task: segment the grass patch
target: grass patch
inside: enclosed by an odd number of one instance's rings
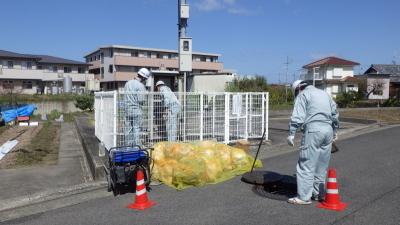
[[[396,123],[394,124],[400,123],[400,109],[385,109],[377,110],[379,109],[373,110],[361,110],[353,109],[355,110],[351,110],[340,112],[340,115],[344,117],[350,117],[354,118],[367,119],[376,120],[381,122],[392,123]]]
[[[270,110],[292,110],[293,108],[293,103],[291,102],[289,103],[275,104],[271,104],[269,107]]]
[[[59,147],[60,125],[58,124],[54,124],[50,122],[44,123],[42,128],[32,140],[30,144],[24,149],[19,149],[16,158],[15,165],[16,167],[29,166],[37,164],[53,164],[57,162],[58,158]]]

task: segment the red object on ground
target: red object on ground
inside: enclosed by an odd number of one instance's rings
[[[29,116],[18,116],[17,119],[19,121],[29,121],[30,117],[29,119]]]
[[[146,186],[145,184],[143,171],[140,168],[137,172],[136,181],[136,185],[135,202],[127,206],[129,208],[139,210],[143,210],[151,207],[155,205],[156,203],[148,199],[147,194]]]
[[[331,168],[330,168],[328,172],[328,176],[326,192],[325,198],[324,202],[321,203],[317,205],[317,207],[332,210],[338,211],[342,211],[346,209],[347,205],[347,204],[340,201],[340,197],[336,177],[336,170]]]

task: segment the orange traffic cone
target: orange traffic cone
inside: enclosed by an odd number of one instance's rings
[[[147,196],[146,186],[144,180],[144,175],[142,170],[140,168],[137,173],[136,180],[136,185],[135,202],[127,206],[127,207],[132,209],[143,210],[151,207],[155,205],[156,203],[152,201],[149,200]]]
[[[328,177],[326,191],[325,200],[321,203],[317,205],[317,207],[331,210],[342,211],[346,209],[347,205],[347,204],[340,201],[338,186],[336,178],[336,170],[331,168],[330,168],[328,172]]]

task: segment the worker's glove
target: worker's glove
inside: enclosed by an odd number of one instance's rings
[[[289,146],[294,146],[294,138],[296,137],[292,136],[288,136],[287,138],[287,142]]]
[[[333,137],[333,141],[337,141],[338,140],[338,136],[337,132],[334,132]]]

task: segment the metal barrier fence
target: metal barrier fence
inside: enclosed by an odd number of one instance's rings
[[[264,139],[268,140],[268,93],[257,93],[253,92],[245,93],[205,93],[197,92],[175,93],[179,103],[168,104],[159,92],[134,93],[112,92],[96,92],[95,97],[95,134],[108,150],[112,147],[137,144],[145,146],[149,146],[160,141],[180,141],[215,140],[219,142],[228,143],[243,139],[261,138],[265,128],[267,132]]]

